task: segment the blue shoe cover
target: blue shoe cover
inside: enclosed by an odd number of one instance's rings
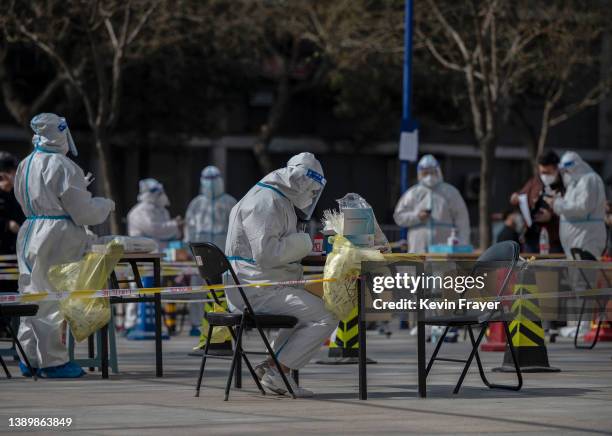
[[[85,373],[80,366],[73,362],[68,362],[65,364],[53,367],[42,368],[39,372],[39,376],[42,378],[77,378],[83,376]]]
[[[32,374],[28,368],[24,363],[20,361],[19,364],[19,368],[21,372],[24,377],[32,377]],[[38,369],[37,368],[33,368],[34,371],[38,373]]]
[[[201,334],[201,332],[199,328],[194,326],[195,327],[191,327],[191,329],[189,333],[189,336],[194,337],[199,337]]]

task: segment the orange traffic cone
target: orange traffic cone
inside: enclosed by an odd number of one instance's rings
[[[597,341],[612,341],[612,325],[608,322],[602,322],[601,326],[599,330],[599,334],[597,334],[598,326],[598,321],[593,320],[591,324],[591,329],[584,337],[584,342],[593,342],[597,337]]]
[[[480,347],[481,351],[489,351],[493,352],[498,351],[505,351],[506,347],[506,337],[503,326],[503,323],[499,322],[490,323],[486,333],[486,339]],[[505,269],[498,272],[496,279],[498,288],[500,286],[507,272]],[[513,286],[516,281],[516,273],[513,273],[510,278],[507,286],[509,287]]]
[[[596,314],[591,324],[591,329],[584,337],[584,342],[603,341],[612,341],[612,323],[608,321],[601,322],[601,326],[599,326],[599,319],[605,319],[612,320],[612,301],[608,301],[604,311],[604,313]],[[598,278],[597,283],[598,288],[608,287],[611,285],[612,279],[611,275],[607,272],[601,271]],[[610,258],[604,258],[604,261],[610,261]]]
[[[503,323],[499,322],[490,323],[486,333],[486,341],[482,343],[481,348],[480,346],[481,351],[505,351],[506,345],[506,337],[503,326]]]

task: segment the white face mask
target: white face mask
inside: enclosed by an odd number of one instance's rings
[[[549,186],[553,184],[557,179],[558,175],[556,174],[542,174],[541,173],[540,178],[542,182],[545,186]]]
[[[428,187],[432,187],[436,185],[439,181],[438,177],[432,174],[429,174],[421,179],[421,183]]]

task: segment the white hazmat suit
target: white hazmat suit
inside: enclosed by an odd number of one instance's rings
[[[604,221],[606,200],[604,183],[599,175],[575,152],[566,152],[562,157],[559,165],[566,191],[563,197],[556,198],[553,204],[553,210],[560,218],[560,240],[567,258],[571,258],[571,248],[579,248],[587,251],[597,258],[600,258],[606,245],[606,230]]]
[[[321,165],[312,153],[302,153],[291,158],[286,167],[272,172],[255,185],[238,203],[231,211],[226,248],[226,253],[242,283],[274,281],[299,280],[303,278],[303,269],[300,263],[301,259],[310,253],[313,245],[308,234],[296,232],[298,223],[296,209],[308,220],[324,186],[325,182]],[[322,299],[299,287],[284,287],[280,288],[250,288],[244,289],[255,312],[290,315],[299,319],[295,329],[282,329],[273,344],[278,360],[287,367],[297,369],[307,364],[336,327],[338,322],[332,314],[325,309]],[[226,292],[230,303],[241,311],[245,306],[237,290],[230,289]]]
[[[201,172],[200,187],[200,194],[190,202],[185,217],[185,242],[212,242],[224,251],[227,234],[229,215],[232,209],[237,202],[235,198],[225,192],[223,179],[218,168],[214,166],[208,166]]]
[[[49,113],[44,113],[33,117],[30,126],[35,133],[33,137],[34,151],[21,162],[15,175],[15,195],[27,218],[18,235],[17,250],[20,275],[19,280],[19,289],[23,294],[54,290],[47,276],[49,268],[54,265],[76,261],[82,258],[95,236],[86,232],[85,226],[102,224],[114,208],[114,202],[106,198],[94,197],[87,190],[88,182],[82,169],[66,155],[69,150],[77,153],[65,119]],[[37,316],[22,318],[19,330],[19,338],[33,367],[38,368],[56,367],[69,362],[58,302],[40,302]]]
[[[470,225],[467,207],[459,191],[453,186],[444,182],[438,161],[431,155],[424,155],[418,163],[418,175],[419,183],[405,192],[397,203],[394,214],[394,219],[397,225],[408,228],[408,252],[415,253],[427,252],[430,246],[436,244],[445,244],[454,227],[461,246],[470,244]],[[424,210],[430,211],[429,217],[422,221],[419,217],[419,212]]]
[[[139,181],[139,188],[138,203],[128,212],[127,219],[128,236],[145,237],[156,240],[161,251],[165,246],[167,241],[177,239],[180,235],[179,223],[175,219],[171,219],[170,214],[167,208],[170,203],[162,184],[153,178],[149,178]],[[136,324],[137,318],[137,307],[136,303],[127,303],[124,324],[125,329],[130,329]]]
[[[155,240],[163,245],[164,242],[178,238],[180,234],[179,226],[176,220],[170,218],[170,214],[167,208],[170,203],[164,191],[163,185],[155,179],[150,178],[139,181],[139,189],[138,202],[127,214],[128,236],[148,237]]]
[[[184,239],[185,243],[200,242],[211,242],[218,246],[221,250],[225,249],[230,211],[237,202],[235,198],[225,192],[223,179],[218,168],[214,166],[208,166],[202,170],[200,180],[200,194],[191,201],[185,214],[185,232]],[[203,315],[203,303],[191,303],[189,306],[190,320],[193,327],[199,326]],[[203,284],[203,280],[197,276],[192,276],[191,285],[198,285]]]

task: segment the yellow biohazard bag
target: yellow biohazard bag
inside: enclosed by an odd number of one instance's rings
[[[50,268],[48,276],[49,280],[55,289],[65,291],[97,290],[106,288],[107,281],[123,253],[123,247],[115,242],[111,242],[100,252],[87,253],[80,261],[64,264],[56,265]],[[77,342],[84,340],[110,321],[110,301],[106,298],[90,298],[70,297],[60,301],[60,312],[69,325],[72,334]]]
[[[324,279],[335,279],[334,281],[324,282],[323,288],[324,290],[323,300],[327,309],[336,315],[339,320],[345,320],[357,304],[357,278],[361,272],[361,261],[384,261],[384,257],[379,250],[367,248],[359,248],[352,244],[349,240],[342,236],[336,235],[334,239],[332,252],[327,255],[326,263],[324,269]]]
[[[232,339],[232,337],[228,327],[215,326],[217,327],[213,327],[210,344],[223,343]],[[203,316],[201,324],[201,333],[198,345],[193,349],[199,349],[204,347],[206,340],[209,326],[205,316],[204,318]],[[222,312],[226,312],[226,309],[217,303],[212,303],[212,311],[217,313]]]

